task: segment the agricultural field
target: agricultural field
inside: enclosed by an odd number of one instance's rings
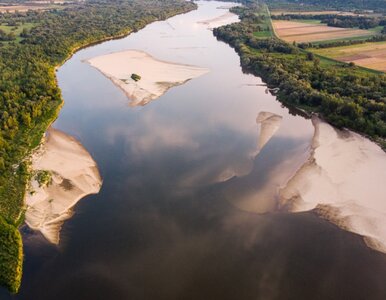
[[[276,34],[282,39],[290,43],[295,42],[301,43],[306,42],[311,42],[326,41],[343,39],[352,38],[357,38],[370,37],[377,33],[367,30],[333,27],[318,23],[312,22],[309,23],[305,22],[277,20],[273,20],[273,24]]]
[[[321,49],[310,49],[313,53],[330,58],[340,61],[345,62],[352,62],[359,66],[365,67],[371,69],[386,72],[386,42],[378,42],[376,43],[368,43],[346,46]]]
[[[25,12],[31,10],[40,10],[44,11],[45,10],[58,9],[63,8],[63,3],[56,2],[54,3],[36,2],[32,2],[29,4],[25,4],[5,5],[0,5],[0,13],[6,13]]]

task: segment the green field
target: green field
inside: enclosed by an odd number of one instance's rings
[[[24,29],[28,31],[34,27],[38,25],[38,23],[25,23],[23,24],[19,24],[15,26],[9,26],[5,24],[0,24],[0,30],[1,30],[7,34],[12,33],[16,36],[16,42],[19,42],[24,39],[19,35],[23,32]]]
[[[256,27],[258,27],[262,30],[256,31],[252,34],[257,38],[268,38],[273,36],[273,29],[270,14],[267,6],[265,6],[257,12],[259,13],[254,14],[259,17],[259,22],[256,23]]]

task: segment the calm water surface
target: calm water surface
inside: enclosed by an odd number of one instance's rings
[[[272,95],[266,93],[260,79],[242,72],[237,54],[225,44],[217,41],[209,30],[196,22],[216,17],[225,13],[220,2],[198,2],[199,10],[150,25],[127,38],[106,42],[80,51],[58,70],[58,80],[66,103],[54,126],[78,138],[97,161],[104,181],[101,193],[84,198],[76,207],[74,217],[64,224],[59,247],[51,246],[37,233],[24,229],[25,255],[24,277],[20,294],[12,297],[1,289],[0,299],[54,300],[137,299],[386,299],[386,256],[367,248],[358,236],[345,232],[309,213],[289,214],[275,212],[275,192],[285,177],[292,173],[306,157],[313,131],[310,121],[290,114]],[[83,61],[88,58],[126,49],[137,49],[145,51],[159,59],[210,68],[210,73],[171,90],[157,100],[143,107],[130,108],[125,95],[99,72]],[[261,152],[255,158],[259,134],[256,118],[260,111],[271,111],[284,117],[280,129]],[[258,215],[254,211],[267,212]]]

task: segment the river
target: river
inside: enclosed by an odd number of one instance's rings
[[[225,14],[224,2],[198,2],[198,10],[174,17],[166,21],[152,23],[142,30],[127,37],[102,43],[79,51],[58,70],[57,75],[65,104],[53,126],[79,139],[97,162],[103,181],[101,193],[86,197],[77,204],[74,216],[63,225],[60,245],[52,247],[39,233],[23,228],[25,251],[24,273],[20,294],[12,297],[0,290],[0,299],[53,300],[146,299],[386,299],[386,256],[367,247],[360,236],[345,231],[311,213],[292,214],[275,211],[275,196],[284,179],[295,172],[308,156],[314,129],[310,121],[292,113],[267,92],[260,79],[242,72],[238,55],[226,44],[218,41],[202,22]],[[128,49],[142,50],[161,60],[209,68],[209,73],[170,90],[163,96],[145,106],[131,107],[124,93],[84,60],[100,55]],[[280,127],[260,152],[258,151],[259,129],[256,119],[260,112],[270,112],[282,116]]]

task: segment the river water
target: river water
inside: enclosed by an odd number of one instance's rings
[[[238,55],[227,45],[216,40],[211,31],[200,22],[223,15],[226,11],[222,2],[198,2],[199,10],[151,24],[144,29],[125,38],[106,42],[79,51],[59,69],[57,75],[65,104],[54,127],[76,137],[87,149],[98,164],[104,182],[99,194],[86,197],[75,207],[75,214],[63,227],[59,247],[48,244],[40,234],[23,228],[25,248],[24,276],[20,293],[12,297],[0,290],[0,299],[56,300],[135,299],[386,299],[386,256],[367,248],[361,237],[344,231],[310,213],[289,214],[275,211],[276,191],[307,157],[313,133],[311,121],[292,114],[267,92],[260,79],[242,72]],[[128,49],[143,50],[158,59],[208,68],[210,73],[171,90],[157,100],[142,107],[130,107],[124,93],[99,72],[84,61],[95,56]],[[262,110],[283,116],[280,128],[258,154],[259,127],[255,119]]]

